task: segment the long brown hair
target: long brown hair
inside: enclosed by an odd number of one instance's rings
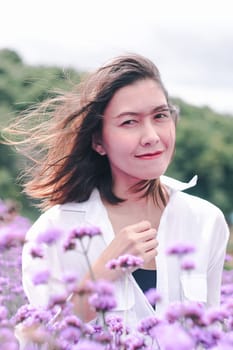
[[[124,200],[116,197],[112,189],[112,176],[107,156],[100,156],[92,147],[92,139],[94,134],[101,134],[103,114],[107,105],[117,90],[140,80],[149,78],[155,81],[163,91],[169,104],[169,98],[166,90],[161,80],[160,74],[157,68],[148,58],[135,54],[129,54],[114,58],[89,76],[74,89],[70,92],[59,94],[55,97],[43,102],[38,106],[33,107],[29,110],[24,118],[20,117],[14,127],[8,128],[8,132],[24,138],[10,143],[17,146],[29,158],[32,165],[26,169],[24,190],[29,196],[41,200],[41,208],[47,208],[56,204],[60,204],[73,201],[82,202],[87,200],[94,188],[98,188],[102,197],[110,203],[116,204]],[[144,195],[152,194],[157,203],[159,198],[165,205],[166,199],[159,179],[141,181],[135,188],[136,192],[143,190]]]

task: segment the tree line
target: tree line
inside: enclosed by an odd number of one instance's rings
[[[180,118],[177,128],[177,139],[174,159],[166,174],[182,181],[189,181],[196,173],[198,177],[198,185],[187,191],[208,200],[220,207],[230,222],[233,211],[233,188],[232,184],[233,176],[233,116],[218,113],[207,106],[198,107],[191,105],[180,99],[173,97],[173,102],[180,108]],[[1,129],[11,120],[15,118],[20,112],[50,96],[55,89],[68,90],[75,84],[79,83],[81,79],[87,72],[80,72],[71,67],[65,69],[55,66],[33,66],[25,64],[17,52],[9,49],[1,49],[0,54],[0,123]],[[0,198],[4,200],[10,198],[21,204],[23,214],[33,219],[37,217],[38,211],[35,207],[35,202],[27,198],[22,192],[22,184],[20,178],[20,174],[23,169],[24,159],[10,147],[2,143],[2,136],[0,136]]]

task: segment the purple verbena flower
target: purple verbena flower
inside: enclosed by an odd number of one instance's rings
[[[161,325],[162,320],[161,320],[155,316],[151,316],[144,318],[138,325],[137,330],[138,328],[138,331],[148,335],[150,335],[151,330],[155,327],[157,327],[160,323]]]
[[[34,284],[34,285],[45,284],[47,283],[50,277],[50,272],[48,270],[38,271],[33,277],[32,280]]]
[[[169,255],[173,255],[182,256],[191,253],[195,252],[196,250],[194,246],[189,244],[182,243],[178,243],[168,248],[166,252]]]
[[[75,238],[76,239],[81,239],[85,237],[89,237],[91,238],[98,235],[101,235],[101,232],[99,228],[95,226],[81,226],[79,227],[73,228],[71,232],[71,237]]]
[[[3,251],[8,250],[13,247],[17,246],[18,244],[22,244],[24,238],[22,239],[20,235],[18,235],[17,230],[13,229],[10,224],[7,226],[1,227],[0,232],[0,251]],[[25,235],[25,231],[23,235],[23,236]]]
[[[3,350],[5,349],[10,350],[18,350],[18,345],[15,337],[14,336],[14,331],[8,327],[6,327],[2,326],[0,329],[0,348]]]
[[[89,304],[95,308],[97,312],[98,311],[102,311],[104,312],[109,311],[115,308],[116,306],[116,301],[114,297],[113,296],[103,295],[93,294],[95,295],[90,296],[89,299]]]
[[[19,350],[19,348],[18,341],[15,339],[11,338],[11,339],[6,341],[2,340],[1,343],[1,349],[3,350],[7,349],[5,350]],[[14,335],[11,336],[14,337]],[[29,348],[28,350],[30,350]]]
[[[124,327],[123,318],[116,316],[108,316],[106,319],[106,323],[110,331],[112,331],[115,335],[116,333],[123,334],[124,330]]]
[[[233,333],[231,332],[227,332],[229,333],[223,333],[221,339],[220,343],[219,341],[219,347],[218,345],[215,347],[214,347],[210,349],[217,350],[232,350],[233,344]]]
[[[174,323],[183,317],[184,307],[184,305],[180,302],[174,302],[170,304],[166,310],[165,315],[165,319],[170,323]]]
[[[76,243],[74,237],[71,235],[69,235],[66,239],[63,244],[63,247],[64,251],[75,250],[76,246]]]
[[[19,294],[23,293],[23,289],[22,285],[15,285],[17,286],[13,286],[11,290],[13,292],[11,293]]]
[[[72,250],[76,249],[76,240],[78,239],[89,238],[89,239],[95,236],[101,235],[102,234],[99,228],[95,226],[82,226],[74,228],[73,228],[69,233],[66,239],[63,244],[63,247],[64,251]]]
[[[83,325],[82,321],[76,316],[74,315],[69,315],[64,318],[64,319],[61,323],[64,328],[67,325],[72,326],[79,329],[82,329]]]
[[[0,305],[0,321],[5,320],[8,316],[8,311],[6,307],[2,305]]]
[[[90,281],[91,286],[92,284],[92,288],[93,292],[95,292],[102,295],[107,295],[112,296],[114,293],[114,288],[113,284],[107,281],[103,280],[99,280],[96,282],[92,282]]]
[[[106,281],[100,280],[99,281],[91,283],[92,288],[92,292],[93,294],[89,297],[89,301],[90,305],[94,307],[97,311],[108,311],[114,309],[116,306],[116,301],[114,295],[114,289],[112,284]]]
[[[205,315],[205,319],[206,319],[208,324],[211,324],[216,322],[220,322],[224,323],[225,319],[227,319],[228,315],[228,311],[226,310],[222,307],[216,307],[214,308],[213,308],[206,310]]]
[[[1,277],[0,275],[0,285],[2,285],[3,286],[8,284],[9,279],[5,277]]]
[[[54,244],[55,243],[59,240],[62,234],[62,231],[60,229],[56,228],[50,228],[45,231],[40,233],[37,238],[37,243],[41,244],[44,243],[50,245]]]
[[[118,260],[116,259],[111,259],[111,260],[107,262],[106,267],[111,270],[113,270],[117,268],[118,268]]]
[[[30,316],[36,309],[36,308],[29,304],[24,304],[26,305],[22,305],[17,311],[13,318],[14,323],[17,324],[22,322]]]
[[[183,302],[182,305],[181,313],[180,317],[185,317],[183,318],[192,320],[192,323],[197,325],[201,327],[203,327],[207,325],[204,317],[205,313],[205,308],[203,304],[199,302],[195,302],[194,301],[190,302]]]
[[[77,283],[78,279],[78,277],[76,273],[72,272],[67,272],[63,275],[63,279],[64,283],[73,284],[73,283]]]
[[[60,334],[59,334],[62,339],[68,341],[68,344],[77,344],[81,336],[81,332],[79,328],[75,327],[72,325],[66,325],[61,331],[60,329]]]
[[[193,326],[194,327],[190,327],[189,332],[189,334],[195,343],[195,348],[200,349],[198,348],[205,349],[211,349],[216,345],[218,341],[221,337],[221,331],[216,328],[209,328]],[[225,349],[220,347],[220,349]]]
[[[124,347],[124,349],[131,350],[141,350],[147,348],[146,346],[146,342],[145,338],[141,335],[137,334],[128,334],[126,338],[122,340],[122,343]]]
[[[58,293],[50,297],[49,304],[49,309],[51,309],[56,306],[62,306],[66,304],[68,296],[67,293],[63,292],[65,293],[58,294]]]
[[[226,254],[225,257],[225,262],[231,262],[233,260],[233,256],[230,254]]]
[[[195,268],[195,264],[193,260],[185,258],[186,259],[182,260],[181,265],[182,266],[180,266],[182,270],[189,271],[194,270]]]
[[[158,302],[160,302],[162,298],[160,293],[158,292],[156,288],[151,288],[145,292],[145,295],[150,304],[154,306]]]
[[[153,329],[153,337],[156,338],[159,345],[159,349],[168,350],[189,350],[194,349],[194,342],[190,335],[179,325],[177,324],[170,325],[164,324],[160,324],[162,325],[159,325]]]
[[[20,307],[15,315],[13,320],[15,324],[22,323],[29,327],[39,323],[40,324],[44,322],[48,322],[49,321],[51,317],[51,313],[50,311],[39,308],[33,307],[33,306],[29,304],[25,304]]]
[[[233,269],[231,270],[226,270],[224,269],[222,273],[222,285],[229,284],[231,284],[233,280]]]
[[[221,286],[221,294],[226,296],[230,296],[233,295],[233,284],[225,284]]]
[[[97,341],[97,342],[106,346],[108,345],[111,346],[111,343],[113,339],[113,335],[107,330],[103,329],[99,332],[95,332],[93,336],[93,340]]]
[[[32,247],[30,251],[30,256],[31,254],[32,258],[43,258],[44,254],[42,249],[41,246],[37,246],[39,245]]]
[[[106,265],[107,268],[111,269],[115,269],[120,268],[124,270],[126,269],[133,268],[137,268],[142,266],[144,261],[143,260],[142,258],[134,256],[135,255],[126,254],[121,256],[120,255],[117,259],[113,259],[109,261]]]

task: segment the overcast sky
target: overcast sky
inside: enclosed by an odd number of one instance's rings
[[[233,113],[233,21],[232,0],[111,0],[42,0],[38,1],[28,0],[2,0],[0,10],[0,48],[10,48],[16,50],[27,64],[35,64],[58,65],[65,68],[71,66],[77,69],[93,70],[113,56],[127,52],[136,52],[147,56],[157,64],[170,95],[179,97],[190,103],[197,105],[208,105],[216,111]]]

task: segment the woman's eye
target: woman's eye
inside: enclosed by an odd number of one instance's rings
[[[134,125],[136,122],[136,120],[131,120],[133,119],[129,120],[125,120],[124,123],[123,121],[121,125]]]
[[[159,112],[161,113],[157,113],[154,117],[156,119],[170,118],[169,117],[169,112]]]

